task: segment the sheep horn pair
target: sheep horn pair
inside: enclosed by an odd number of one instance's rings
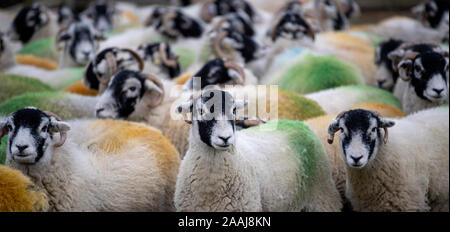
[[[214,17],[209,10],[209,5],[214,3],[214,0],[207,0],[202,6],[201,11],[201,15],[202,19],[206,22],[211,22],[211,21],[213,18]]]
[[[218,33],[213,40],[213,48],[217,55],[218,56],[221,58],[225,59],[232,60],[233,58],[232,54],[224,52],[221,45],[222,40],[228,36],[228,34],[226,31],[222,31]]]
[[[166,49],[167,51],[167,44],[165,43],[161,43],[159,47],[159,53],[162,60],[163,64],[169,67],[173,67],[173,68],[177,67],[178,63],[178,56],[176,56],[172,59],[169,59],[167,56]]]
[[[224,64],[224,66],[228,69],[232,69],[236,71],[242,78],[241,80],[236,81],[236,84],[240,85],[244,85],[246,77],[245,78],[245,73],[242,67],[241,67],[237,64],[233,62],[229,61],[225,61]]]
[[[164,90],[164,86],[161,80],[155,76],[151,74],[144,74],[147,80],[152,81],[157,87],[161,89],[162,92],[161,93],[157,100],[153,103],[148,104],[149,109],[150,108],[154,108],[162,104],[162,103],[164,99],[165,92]]]
[[[61,147],[65,142],[67,138],[67,132],[58,131],[60,134],[60,141],[53,146],[57,147]],[[60,117],[53,113],[49,111],[44,111],[44,114],[48,116],[49,118],[53,117],[58,121],[62,121]],[[59,128],[58,129],[59,131]]]

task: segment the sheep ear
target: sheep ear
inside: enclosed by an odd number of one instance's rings
[[[0,121],[0,145],[1,143],[1,139],[7,134],[6,131],[5,127],[6,125],[6,120],[2,121]]]
[[[384,144],[386,144],[388,140],[388,128],[392,127],[396,124],[395,123],[394,121],[382,118],[378,118],[380,119],[380,125],[379,127],[384,129],[384,136],[383,140]]]
[[[329,144],[333,144],[334,140],[334,137],[335,133],[339,130],[339,124],[340,118],[336,118],[328,127],[328,131],[329,137],[327,141]]]
[[[396,71],[397,73],[398,69],[398,65],[404,56],[405,55],[405,51],[402,49],[398,49],[393,51],[388,54],[388,58],[392,61],[392,66],[395,72]]]
[[[248,107],[248,101],[246,100],[236,100],[235,102],[235,106],[237,110],[245,108],[247,105]]]
[[[413,61],[408,59],[409,60],[404,60],[399,63],[398,66],[399,75],[401,79],[405,81],[409,81],[411,78],[413,65]]]

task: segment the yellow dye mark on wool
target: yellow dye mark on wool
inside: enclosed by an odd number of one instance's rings
[[[393,118],[399,118],[407,116],[403,111],[395,107],[379,103],[375,103],[370,102],[366,103],[363,103],[352,107],[349,109],[363,109],[368,110],[375,111],[379,113],[384,117]]]
[[[15,59],[17,64],[26,65],[32,66],[47,70],[54,70],[58,69],[58,65],[56,62],[42,58],[37,57],[33,55],[21,55],[17,54],[19,55],[15,55]]]
[[[178,77],[177,77],[173,80],[176,84],[180,85],[184,85],[189,79],[191,79],[194,74],[190,73],[185,73],[187,74],[183,74]]]
[[[64,92],[66,92],[80,95],[87,96],[96,96],[98,95],[98,91],[96,90],[87,89],[81,81],[77,81],[79,82],[76,82],[64,90]]]
[[[371,53],[373,56],[374,49],[373,44],[370,40],[366,40],[359,37],[353,35],[347,32],[328,32],[321,35],[320,34],[320,38],[324,40],[338,48],[349,51],[355,51],[365,53]]]
[[[138,23],[138,17],[136,15],[129,11],[122,11],[122,13],[123,17],[130,21],[132,23]]]
[[[149,152],[155,155],[161,169],[168,174],[174,170],[174,165],[179,165],[179,153],[169,140],[158,131],[147,126],[146,125],[132,122],[113,120],[96,120],[92,126],[92,133],[96,135],[90,143],[90,149],[97,149],[97,151],[101,151],[106,155],[114,155],[128,150],[138,146],[146,146]]]
[[[0,166],[0,212],[26,212],[47,211],[49,207],[48,203],[48,199],[46,195],[42,192],[37,189],[30,180],[19,171],[9,168],[5,166]]]

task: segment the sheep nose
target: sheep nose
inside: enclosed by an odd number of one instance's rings
[[[231,137],[232,136],[225,137],[219,136],[220,139],[224,141],[224,143],[227,143],[228,141]]]
[[[16,146],[19,151],[19,152],[23,152],[23,151],[30,146],[26,145],[16,145]]]
[[[89,57],[90,55],[90,51],[84,51],[82,52],[85,57]]]
[[[358,164],[359,160],[361,160],[363,156],[356,157],[352,156],[351,157],[356,164]]]
[[[443,89],[439,89],[433,88],[433,91],[437,93],[438,96],[442,95],[440,94],[445,90]]]

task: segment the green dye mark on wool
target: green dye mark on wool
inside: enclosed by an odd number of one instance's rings
[[[50,92],[28,93],[18,96],[12,98],[0,104],[0,115],[8,115],[11,113],[29,106],[33,106],[38,108],[42,110],[50,111],[61,117],[62,119],[69,118],[71,115],[70,106],[65,106],[62,104],[56,104],[61,99],[65,97],[66,93],[58,92]]]
[[[46,84],[36,79],[16,75],[0,74],[0,103],[1,103],[10,98],[26,93],[33,92],[52,91],[52,88]]]
[[[175,48],[174,49],[174,53],[179,56],[179,62],[182,70],[188,70],[188,69],[195,61],[196,55],[194,51],[190,49],[181,47],[177,47]]]
[[[26,55],[33,55],[40,58],[44,58],[56,61],[58,60],[58,55],[55,49],[55,38],[53,37],[47,37],[49,38],[45,38],[39,39],[28,44],[18,51],[17,54]]]
[[[7,141],[7,136],[6,136],[1,139],[0,152],[0,164],[5,164],[6,157]]]
[[[60,79],[55,79],[51,84],[52,87],[57,90],[63,90],[70,86],[76,82],[80,81],[83,77],[85,68],[83,67],[78,67],[74,68],[69,68],[60,70],[62,74]]]
[[[279,82],[280,88],[301,94],[305,94],[342,86],[363,84],[364,80],[361,74],[357,70],[347,63],[340,60],[335,56],[316,56],[308,54],[300,61],[288,69],[282,76]]]
[[[308,191],[314,184],[320,174],[319,172],[324,162],[327,162],[327,155],[319,139],[302,121],[281,120],[279,121],[272,121],[257,127],[253,127],[245,130],[243,132],[247,131],[258,130],[268,131],[274,128],[278,131],[285,133],[287,135],[289,146],[295,151],[300,164],[304,175],[300,176],[302,189],[299,191]]]
[[[280,119],[297,120],[302,121],[321,116],[326,115],[326,113],[318,103],[303,96],[295,93],[290,92],[285,90],[279,89],[278,92],[278,118]]]
[[[363,85],[358,85],[356,86],[348,86],[342,87],[343,90],[347,90],[359,92],[360,96],[364,96],[363,98],[357,99],[360,101],[356,104],[360,104],[368,102],[373,102],[385,104],[400,109],[402,109],[402,105],[398,98],[395,97],[392,93],[385,90],[374,87]]]

